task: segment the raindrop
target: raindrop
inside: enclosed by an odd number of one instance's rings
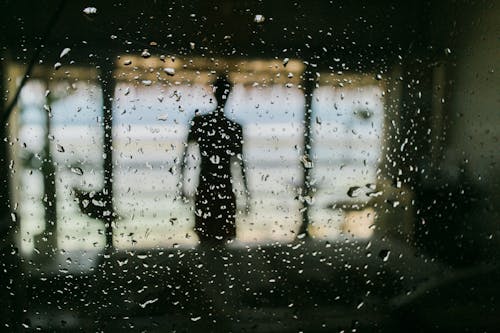
[[[170,67],[166,67],[168,68],[164,68],[164,72],[169,75],[171,76],[175,75],[175,69]]]
[[[56,62],[54,65],[54,69],[57,70],[63,65],[59,62]]]
[[[83,9],[83,12],[88,15],[96,14],[97,12],[97,8],[95,7],[85,7],[87,8]]]
[[[306,169],[309,169],[313,167],[313,162],[307,157],[309,156],[304,155],[301,157],[301,161]]]
[[[92,199],[92,201],[91,201],[94,206],[99,207],[103,207],[105,206],[105,202],[101,200]]]
[[[452,52],[450,48],[445,48],[444,51],[446,55],[452,54],[450,53]]]
[[[191,321],[195,322],[200,320],[201,318],[201,316],[197,316],[199,317],[191,317]]]
[[[368,189],[373,190],[377,189],[376,188],[376,185],[372,183],[369,183],[365,185]]]
[[[149,58],[151,55],[149,51],[147,50],[149,49],[144,49],[141,54],[142,57],[145,58]]]
[[[59,144],[57,144],[56,147],[57,151],[63,153],[65,152],[65,150],[63,146]]]
[[[195,43],[194,42],[190,42],[189,44],[191,49],[194,50],[195,48]]]
[[[132,63],[133,62],[129,59],[128,59],[124,61],[124,65],[127,66],[131,65]]]
[[[257,23],[263,23],[265,21],[265,17],[264,16],[260,14],[256,14],[254,17],[254,22]]]
[[[213,155],[210,157],[210,161],[214,164],[219,164],[220,162],[220,157],[217,155]]]
[[[166,121],[168,120],[168,116],[166,114],[164,115],[159,115],[157,118],[157,120],[162,121]]]
[[[376,74],[375,79],[380,81],[381,79],[382,81],[382,75],[380,74]]]
[[[128,259],[126,259],[122,261],[118,260],[117,261],[117,262],[119,266],[120,267],[128,263]]]
[[[71,172],[73,172],[75,174],[82,176],[84,174],[83,170],[79,167],[73,167],[71,168]]]
[[[141,308],[145,308],[147,305],[152,304],[158,301],[159,299],[160,298],[156,298],[154,299],[145,301],[144,303],[139,303],[139,305]]]
[[[283,62],[283,66],[286,67],[290,59],[288,58],[284,58]]]
[[[381,191],[372,191],[365,194],[369,197],[378,197],[382,195],[384,193]]]
[[[362,190],[359,186],[351,186],[347,192],[347,195],[352,198],[358,197],[363,191]]]
[[[68,54],[71,50],[70,48],[64,48],[60,54],[60,58],[62,58]]]
[[[142,80],[142,84],[146,86],[151,86],[152,82],[151,80]]]
[[[391,251],[387,249],[384,249],[380,250],[380,251],[378,255],[384,262],[387,262],[389,258],[390,252]]]

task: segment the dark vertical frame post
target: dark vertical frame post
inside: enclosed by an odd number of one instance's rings
[[[105,205],[111,214],[104,216],[106,244],[106,251],[109,252],[113,249],[113,222],[115,214],[114,215],[113,192],[113,139],[112,135],[113,125],[113,113],[112,109],[115,89],[116,85],[116,81],[114,77],[114,65],[113,61],[109,59],[105,59],[100,65],[101,72],[100,75],[100,81],[102,90],[103,102],[103,161],[103,171],[104,179],[103,190]]]
[[[9,151],[7,138],[9,130],[8,117],[7,122],[0,122],[0,256],[2,259],[0,263],[0,297],[2,300],[2,306],[0,309],[0,323],[3,328],[6,324],[12,327],[20,326],[19,319],[22,315],[22,311],[25,299],[23,292],[19,257],[15,250],[15,239],[16,233],[12,231],[17,229],[17,221],[12,221],[10,205],[11,200],[10,189]],[[4,118],[6,110],[6,85],[4,79],[5,64],[4,53],[0,53],[1,60],[0,65],[0,115]]]
[[[52,128],[51,123],[52,115],[51,111],[52,97],[50,93],[46,94],[44,110],[46,135],[44,141],[42,171],[44,187],[44,200],[43,200],[45,219],[45,229],[41,238],[38,238],[38,242],[48,242],[43,246],[49,255],[48,251],[55,253],[57,246],[57,202],[55,169],[51,142]],[[48,82],[46,82],[46,92],[50,91]]]
[[[303,178],[301,193],[302,197],[302,207],[301,211],[302,215],[302,223],[298,234],[308,236],[308,228],[310,221],[309,211],[311,199],[313,194],[311,182],[312,180],[312,169],[313,167],[311,155],[312,147],[312,101],[314,90],[316,86],[316,81],[312,67],[308,65],[303,75],[303,87],[305,100],[304,117],[303,148],[302,164]]]
[[[8,131],[8,122],[2,123],[0,125],[0,224],[0,232],[2,237],[1,241],[2,247],[5,243],[9,243],[13,240],[9,238],[11,235],[10,231],[13,226],[9,224],[12,224],[9,205],[10,201],[9,162],[7,137]],[[2,119],[6,110],[6,97],[4,81],[4,61],[0,62],[0,107]],[[4,55],[2,52],[1,56],[3,60]]]

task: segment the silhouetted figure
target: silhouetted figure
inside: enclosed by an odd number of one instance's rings
[[[241,125],[228,119],[224,114],[224,107],[231,88],[230,84],[225,77],[219,77],[213,86],[215,96],[217,103],[216,109],[207,115],[195,115],[191,122],[187,139],[188,143],[197,143],[201,158],[199,180],[195,198],[195,230],[202,244],[221,244],[235,237],[236,233],[235,219],[236,215],[236,198],[233,188],[233,178],[231,174],[231,164],[236,161],[241,169],[246,196],[247,212],[249,201],[248,190],[244,162],[242,154],[243,134]],[[186,154],[185,152],[181,168],[181,177],[183,176],[186,163]],[[184,183],[182,182],[184,196]]]

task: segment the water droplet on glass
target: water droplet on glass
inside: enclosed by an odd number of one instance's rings
[[[191,321],[195,322],[200,320],[201,318],[201,316],[197,316],[199,317],[191,317]]]
[[[306,169],[312,168],[313,167],[313,163],[309,158],[308,156],[304,155],[301,157],[301,161]]]
[[[57,144],[56,147],[57,151],[63,153],[65,152],[65,150],[63,146],[59,144]]]
[[[150,80],[142,80],[142,84],[146,86],[150,86],[152,85],[152,81]]]
[[[147,305],[152,304],[158,301],[159,299],[160,298],[156,298],[154,299],[145,301],[144,303],[139,303],[139,305],[141,308],[145,308]]]
[[[365,185],[368,189],[373,190],[377,189],[376,188],[376,185],[372,183],[369,183]]]
[[[79,167],[72,167],[71,170],[72,173],[82,176],[84,174],[83,170]]]
[[[126,59],[128,60],[125,60],[123,64],[126,66],[128,66],[132,64],[132,61],[130,59]]]
[[[265,21],[265,17],[264,16],[260,14],[256,14],[254,17],[254,22],[257,23],[263,23]]]
[[[149,49],[144,49],[141,54],[142,57],[145,58],[149,58],[151,55],[149,51],[147,50]]]
[[[168,116],[166,114],[164,115],[159,115],[157,118],[157,120],[162,121],[166,121],[168,120]]]
[[[286,67],[289,62],[290,59],[288,58],[284,58],[283,62],[283,66]]]
[[[117,262],[119,266],[120,267],[128,263],[128,259],[126,259],[122,261],[121,260],[117,260]]]
[[[376,74],[375,79],[380,81],[381,79],[382,81],[382,75],[380,74]]]
[[[166,67],[168,68],[164,68],[164,72],[169,75],[171,76],[175,75],[175,69],[170,67]]]
[[[54,69],[57,70],[63,65],[59,62],[56,62],[54,65]]]
[[[85,7],[87,8],[83,9],[83,13],[87,14],[88,15],[96,14],[97,12],[97,8],[95,7]]]
[[[359,186],[351,186],[347,192],[347,195],[352,198],[358,197],[363,191],[362,190]]]
[[[70,48],[64,48],[60,54],[60,58],[62,58],[68,54],[71,50]]]
[[[452,54],[450,53],[452,52],[450,48],[445,48],[444,51],[446,55]]]
[[[220,157],[217,155],[213,155],[210,157],[210,161],[214,164],[219,164],[220,162]]]
[[[387,249],[384,249],[380,250],[380,251],[378,255],[384,262],[387,262],[389,258],[390,252],[391,251]]]

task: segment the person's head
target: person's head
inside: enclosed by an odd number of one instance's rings
[[[228,98],[231,88],[231,84],[225,75],[219,75],[213,85],[213,92],[216,99],[218,108],[223,108]]]

